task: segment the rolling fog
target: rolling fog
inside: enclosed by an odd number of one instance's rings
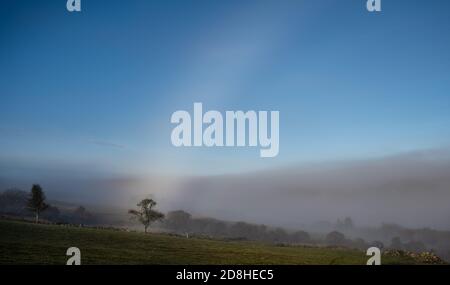
[[[184,177],[158,176],[138,177],[76,176],[70,175],[71,169],[54,171],[51,175],[42,175],[43,170],[21,169],[29,175],[10,177],[0,174],[0,189],[4,190],[15,186],[28,191],[32,183],[41,183],[49,199],[94,205],[109,205],[124,209],[133,206],[140,198],[151,196],[157,200],[159,209],[166,211],[181,209],[198,216],[205,216],[234,221],[242,221],[294,228],[302,227],[323,221],[335,222],[339,218],[350,216],[356,224],[364,226],[377,226],[384,222],[395,223],[408,227],[427,227],[450,230],[450,151],[435,150],[431,151],[416,152],[369,160],[311,164],[236,175],[225,175],[202,177]]]

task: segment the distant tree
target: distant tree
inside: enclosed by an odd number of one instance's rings
[[[337,231],[333,231],[333,232],[328,233],[325,239],[327,244],[334,245],[341,245],[345,244],[346,240],[344,234],[341,233]]]
[[[210,221],[205,229],[207,234],[215,236],[225,236],[227,233],[227,226],[225,222],[218,220],[214,219],[210,219]]]
[[[49,206],[49,205],[45,203],[46,198],[44,193],[40,185],[36,184],[35,183],[32,187],[31,192],[31,196],[28,201],[27,206],[27,208],[31,211],[35,213],[35,222],[38,223],[40,213],[46,210]]]
[[[211,236],[222,236],[226,235],[227,229],[227,227],[225,223],[211,218],[195,218],[197,219],[192,219],[190,223],[191,225],[190,229],[194,232],[205,234]]]
[[[49,206],[41,216],[45,219],[53,222],[57,222],[60,221],[60,217],[61,213],[59,209],[58,208],[53,206]]]
[[[147,230],[151,223],[163,218],[164,218],[164,214],[152,209],[156,206],[157,203],[154,200],[150,199],[145,199],[140,202],[137,205],[139,209],[137,210],[131,209],[127,212],[132,215],[132,218],[137,219],[140,223],[144,225],[144,230],[147,234]]]
[[[80,206],[74,210],[72,216],[72,222],[76,223],[85,224],[90,223],[88,222],[93,222],[93,216],[84,206]]]
[[[268,239],[268,227],[266,225],[262,224],[261,224],[257,226],[258,238],[258,240],[267,241]]]
[[[238,238],[236,237],[250,239],[255,239],[257,238],[258,230],[258,226],[241,221],[235,223],[233,223],[230,228],[230,235],[233,237]]]
[[[190,214],[186,212],[181,210],[176,210],[178,211],[174,211],[168,212],[164,221],[164,226],[169,229],[178,232],[184,232],[182,233],[189,231],[189,229],[191,222],[191,216]]]
[[[274,229],[269,231],[268,234],[272,242],[280,243],[281,242],[286,242],[289,240],[289,236],[287,232],[284,229],[280,228],[276,228]]]
[[[294,243],[307,243],[311,241],[310,236],[307,232],[303,231],[296,231],[290,235],[290,240]]]

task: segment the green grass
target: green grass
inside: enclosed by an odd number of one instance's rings
[[[64,264],[68,258],[65,254],[68,247],[78,247],[81,251],[81,264],[177,264],[181,265],[194,264],[294,264],[304,265],[311,264],[365,264],[368,257],[362,252],[356,250],[289,246],[281,247],[252,242],[233,242],[180,237],[161,234],[148,234],[100,229],[69,227],[65,226],[36,224],[21,222],[0,220],[0,264]],[[382,264],[415,264],[414,260],[409,257],[382,257]]]

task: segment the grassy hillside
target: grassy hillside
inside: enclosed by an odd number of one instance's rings
[[[356,250],[304,247],[280,247],[251,242],[232,242],[178,237],[161,234],[148,234],[111,230],[82,228],[52,225],[37,225],[30,223],[0,220],[0,264],[65,264],[68,257],[64,254],[68,248],[74,246],[81,249],[81,264],[365,264],[367,258],[364,253]],[[413,258],[406,256],[383,256],[382,264],[411,264],[418,263]]]

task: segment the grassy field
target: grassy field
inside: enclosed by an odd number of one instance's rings
[[[67,248],[74,246],[81,250],[81,260],[82,264],[200,264],[297,264],[301,265],[314,264],[365,264],[368,257],[361,251],[313,247],[275,246],[252,242],[234,242],[180,237],[161,234],[148,234],[101,229],[83,228],[53,225],[34,224],[23,222],[0,220],[0,264],[65,264],[68,257],[65,255]],[[416,264],[415,260],[409,257],[382,256],[382,264]]]

